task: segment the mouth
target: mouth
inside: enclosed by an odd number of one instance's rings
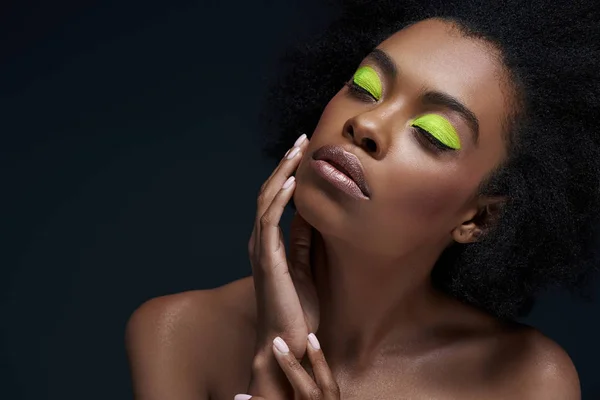
[[[353,154],[343,149],[343,147],[334,145],[325,145],[316,150],[313,155],[313,160],[318,160],[325,161],[330,164],[336,169],[345,175],[357,185],[360,189],[364,196],[370,198],[370,191],[365,178],[362,165],[356,155]]]

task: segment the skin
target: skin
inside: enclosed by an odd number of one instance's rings
[[[319,301],[318,338],[329,374],[338,386],[341,398],[480,399],[580,399],[577,373],[568,355],[555,343],[532,328],[517,323],[504,323],[432,289],[429,275],[442,250],[453,242],[468,243],[485,234],[486,206],[503,200],[477,197],[478,184],[506,157],[502,126],[512,100],[495,50],[480,40],[463,37],[450,23],[428,19],[396,33],[378,46],[396,65],[399,73],[390,76],[369,56],[360,64],[372,67],[381,76],[382,96],[377,100],[357,95],[346,86],[328,103],[310,140],[301,144],[301,154],[273,173],[279,186],[296,169],[296,184],[284,196],[293,196],[299,215],[318,232],[323,248],[322,256],[313,259],[314,285]],[[127,326],[127,345],[137,399],[232,399],[235,394],[248,392],[255,361],[258,332],[255,283],[251,277],[211,290],[190,292],[153,299],[137,309]],[[309,161],[315,151],[326,144],[336,144],[360,158],[372,196],[369,200],[357,200],[332,187],[310,168]],[[447,118],[459,136],[461,148],[457,151],[438,152],[410,126],[410,120],[431,112]],[[479,136],[476,144],[469,122],[447,107],[424,105],[420,97],[425,89],[448,93],[470,109],[479,121]],[[290,383],[296,378],[286,371]]]

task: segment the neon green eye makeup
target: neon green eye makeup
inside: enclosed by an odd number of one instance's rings
[[[353,82],[368,92],[377,100],[381,99],[382,91],[382,84],[380,79],[378,75],[374,69],[368,66],[363,66],[358,69],[354,75]]]
[[[461,148],[460,139],[456,131],[450,122],[445,118],[437,114],[428,114],[415,119],[411,122],[411,126],[418,127],[426,131],[440,141],[443,145],[455,150],[459,150]]]

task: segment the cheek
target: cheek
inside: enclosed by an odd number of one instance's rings
[[[419,150],[420,153],[414,155],[404,154],[395,163],[393,168],[389,168],[378,180],[377,188],[381,195],[381,203],[386,214],[396,216],[406,224],[413,226],[420,224],[427,226],[447,229],[456,222],[456,216],[461,211],[475,189],[477,184],[473,176],[465,176],[464,170],[452,164],[438,161]]]

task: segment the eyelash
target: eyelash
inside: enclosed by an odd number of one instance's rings
[[[350,93],[355,96],[362,100],[371,102],[375,102],[378,100],[377,99],[373,97],[373,95],[363,88],[352,81],[344,83],[349,89]]]
[[[437,153],[454,150],[438,140],[429,132],[417,126],[412,126],[413,129],[418,140],[422,142],[426,146],[433,151]],[[349,88],[349,92],[356,97],[365,101],[374,102],[378,101],[370,93],[363,88],[352,81],[344,83]]]
[[[413,129],[419,140],[423,141],[424,140],[426,141],[425,145],[426,145],[432,150],[437,153],[449,151],[454,151],[454,149],[444,144],[433,136],[432,134],[425,130],[417,126],[412,126]]]

